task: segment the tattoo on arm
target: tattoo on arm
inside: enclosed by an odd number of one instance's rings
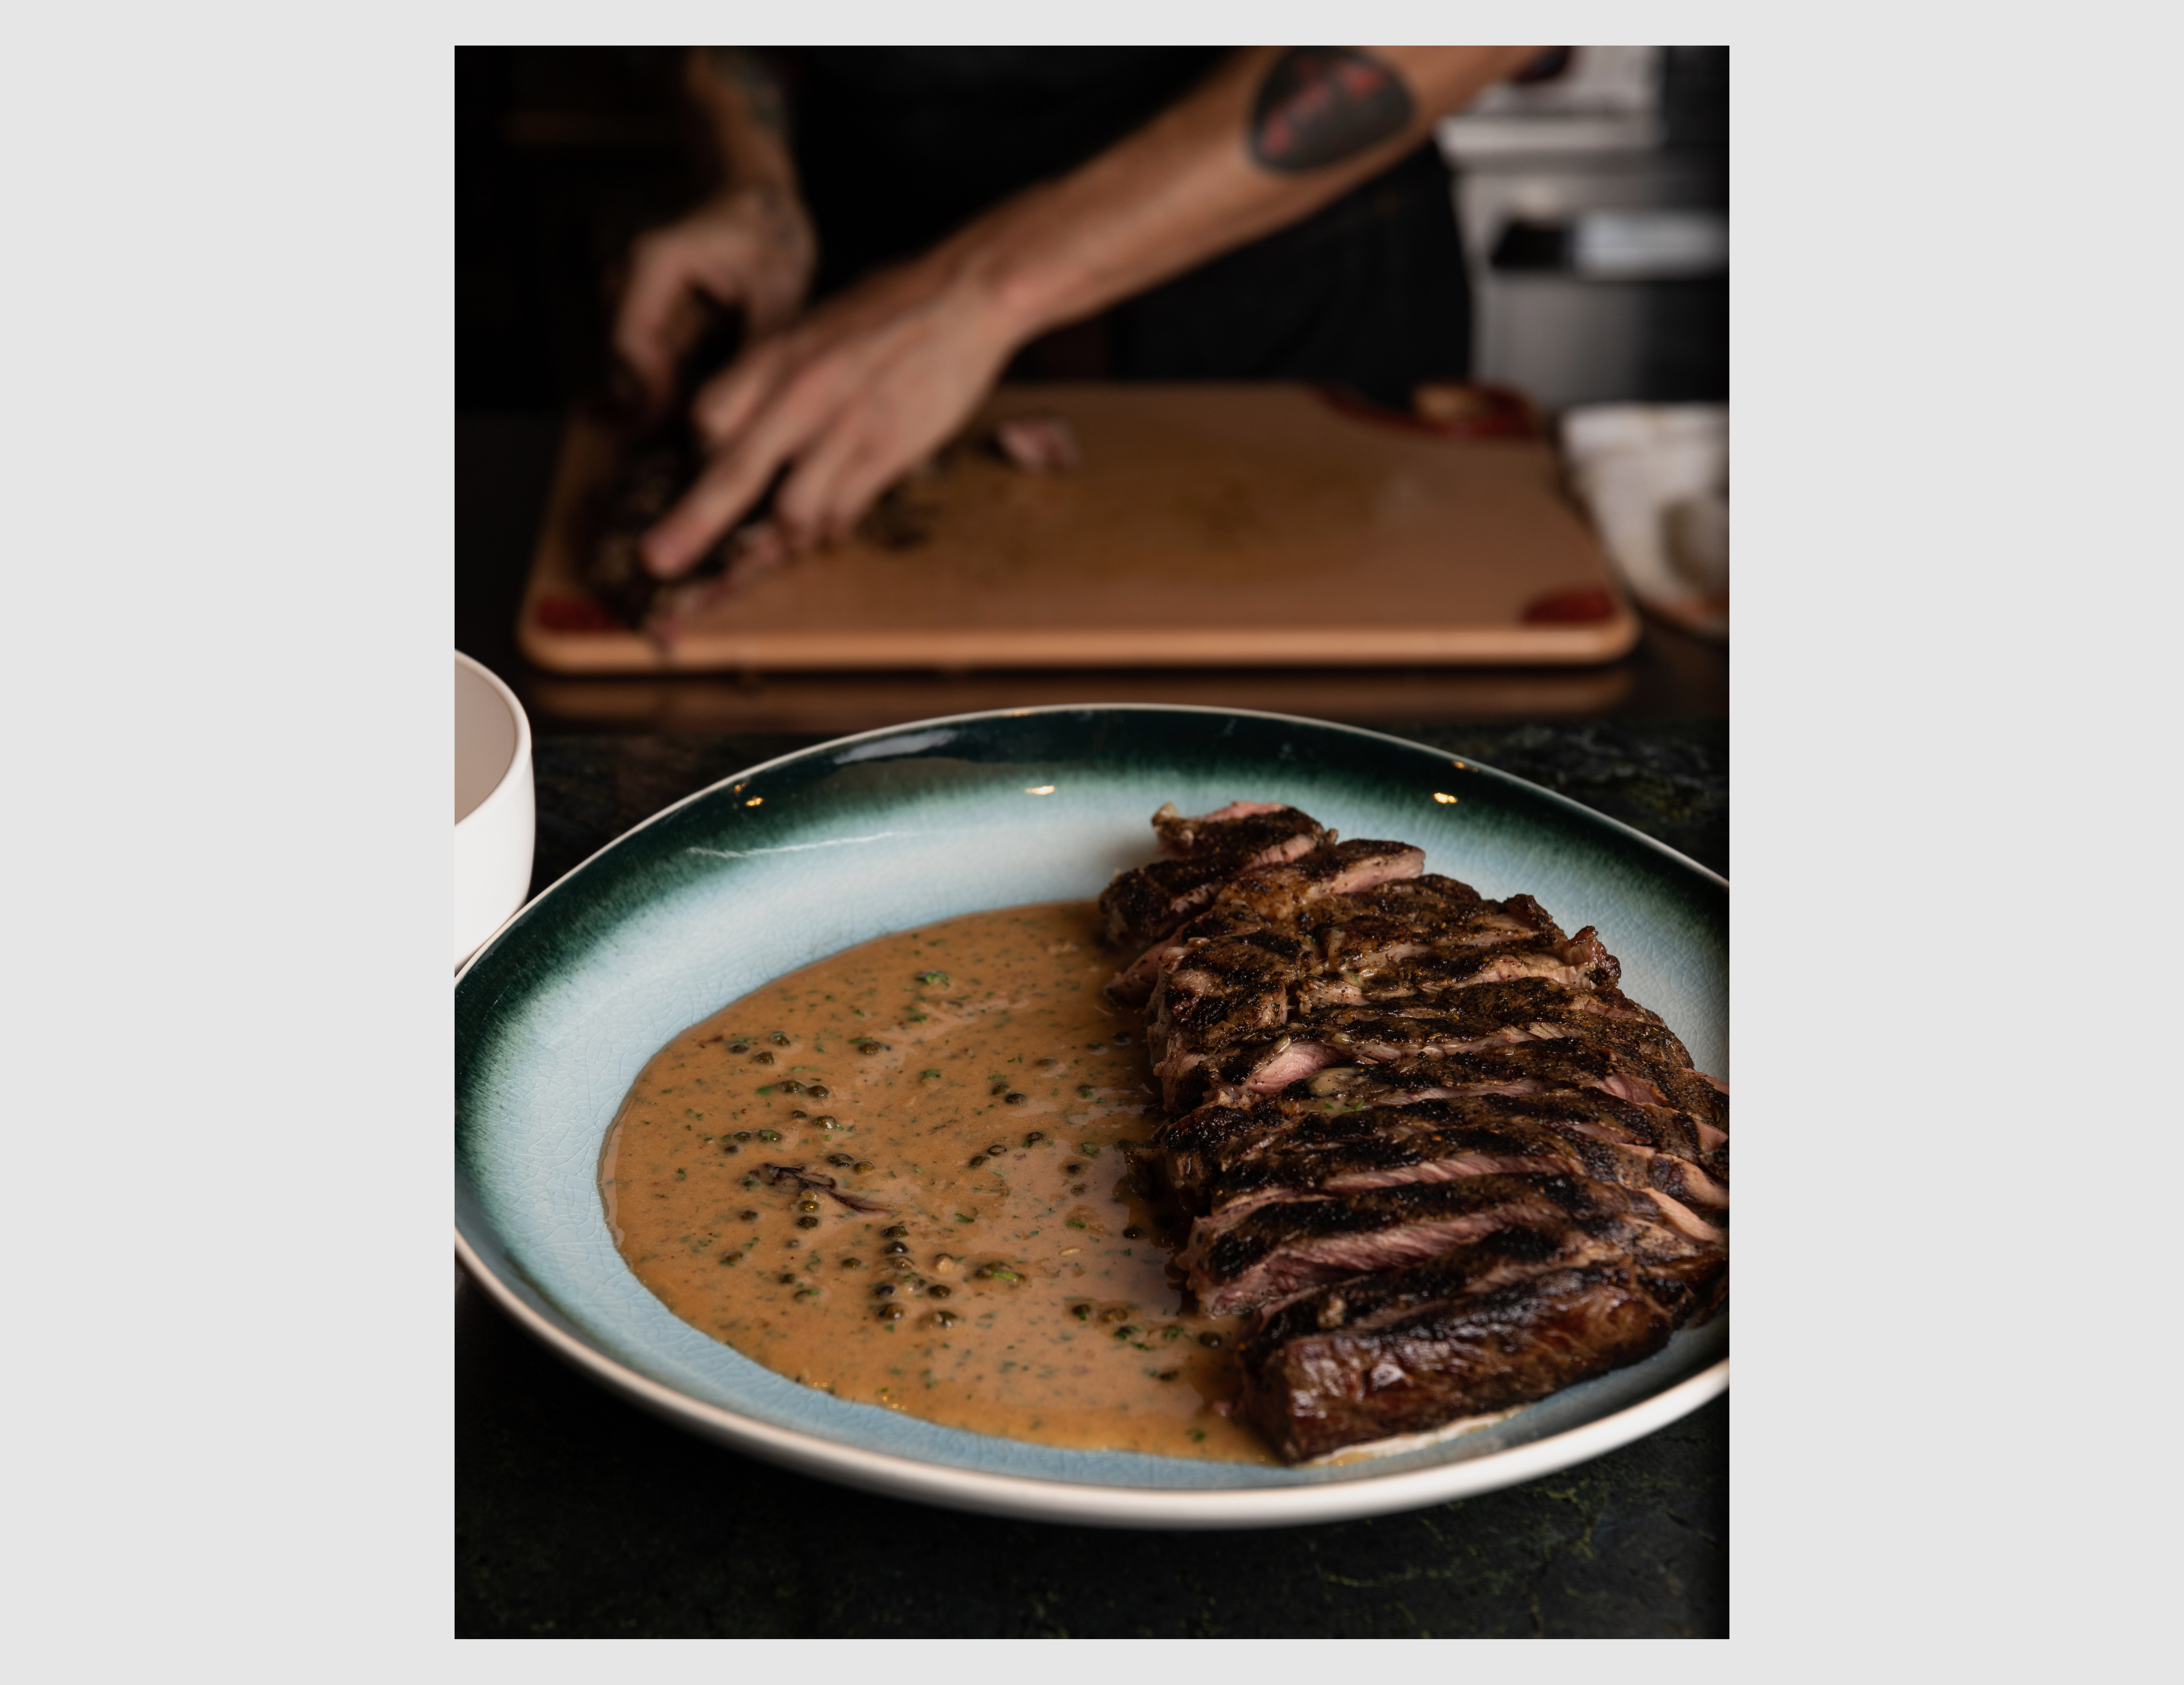
[[[1289,47],[1269,68],[1257,91],[1247,139],[1252,159],[1268,170],[1284,173],[1302,173],[1344,161],[1397,135],[1411,122],[1415,107],[1409,90],[1394,69],[1365,52],[1346,47]]]
[[[722,81],[742,90],[753,120],[777,135],[786,132],[786,108],[780,84],[764,61],[743,47],[706,47],[705,53],[716,75]]]

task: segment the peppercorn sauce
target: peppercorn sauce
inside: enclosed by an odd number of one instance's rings
[[[1239,1319],[1193,1314],[1169,1256],[1181,1236],[1133,1180],[1129,1151],[1146,1142],[1160,1114],[1138,1020],[1101,994],[1116,958],[1101,949],[1095,905],[1072,901],[981,912],[867,942],[775,981],[679,1035],[649,1062],[616,1114],[601,1155],[600,1186],[614,1239],[638,1276],[675,1314],[760,1363],[814,1388],[963,1429],[1061,1446],[1266,1464],[1275,1460],[1255,1433],[1227,1414],[1241,1383],[1232,1354]]]

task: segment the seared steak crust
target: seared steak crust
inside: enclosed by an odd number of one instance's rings
[[[1424,867],[1423,851],[1401,842],[1342,840],[1293,808],[1239,802],[1194,819],[1166,807],[1153,821],[1166,858],[1119,878],[1101,901],[1110,935],[1130,957],[1109,987],[1117,1001],[1147,1006],[1147,1041],[1168,1115],[1145,1158],[1192,1222],[1178,1262],[1204,1311],[1248,1314],[1244,1409],[1284,1456],[1298,1459],[1513,1406],[1652,1353],[1686,1320],[1710,1314],[1726,1292],[1727,1096],[1660,1018],[1621,993],[1621,966],[1592,926],[1568,935],[1529,895],[1496,901]]]
[[[1725,1270],[1725,1258],[1702,1258],[1649,1272],[1613,1236],[1574,1225],[1552,1230],[1514,1226],[1418,1265],[1320,1289],[1263,1318],[1244,1345],[1245,1416],[1291,1461],[1319,1456],[1362,1442],[1429,1431],[1452,1421],[1517,1406],[1658,1352],[1710,1279]]]
[[[1694,1239],[1719,1244],[1724,1235],[1669,1197],[1560,1174],[1492,1174],[1292,1198],[1198,1219],[1179,1261],[1203,1309],[1217,1314],[1247,1309],[1307,1287],[1424,1259],[1513,1223],[1553,1225],[1580,1217],[1617,1216],[1676,1224]]]
[[[1167,806],[1155,821],[1165,850],[1173,856],[1121,875],[1099,899],[1109,940],[1138,948],[1167,933],[1208,902],[1224,884],[1251,868],[1279,863],[1307,852],[1328,839],[1322,826],[1295,809],[1256,803],[1239,803],[1198,819],[1183,819]]]
[[[1481,1095],[1330,1114],[1304,1108],[1279,1109],[1256,1128],[1237,1130],[1195,1160],[1186,1203],[1197,1214],[1212,1215],[1281,1197],[1502,1172],[1554,1171],[1669,1193],[1684,1202],[1720,1213],[1728,1204],[1727,1187],[1702,1168],[1658,1147],[1663,1133],[1641,1108],[1596,1091],[1567,1091],[1539,1095]]]

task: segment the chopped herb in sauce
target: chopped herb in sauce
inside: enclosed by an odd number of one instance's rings
[[[620,1248],[645,1285],[684,1320],[785,1375],[843,1398],[883,1404],[951,1426],[1055,1443],[1269,1463],[1256,1436],[1221,1412],[1238,1390],[1233,1343],[1185,1308],[1165,1250],[1178,1236],[1130,1185],[1091,1191],[1079,1178],[1098,1155],[1147,1135],[1155,1091],[1134,1026],[1119,1029],[1100,990],[1113,968],[1089,903],[977,913],[931,930],[882,938],[765,987],[671,1041],[638,1078],[602,1154],[600,1187]],[[838,1042],[857,1056],[835,1066],[796,1063],[753,1093],[751,1069],[792,1046],[819,1059]],[[1011,1159],[1056,1146],[1061,1173],[1003,1178]],[[733,1268],[748,1252],[777,1261],[756,1274]],[[944,945],[954,951],[949,970],[932,968],[929,956]],[[817,1098],[838,1108],[813,1118],[798,1107]],[[724,1248],[720,1230],[733,1225],[742,1237]]]

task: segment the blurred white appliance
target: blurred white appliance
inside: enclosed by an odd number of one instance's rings
[[[1663,102],[1667,50],[1658,47],[1580,47],[1560,50],[1544,80],[1499,85],[1438,126],[1435,138],[1457,174],[1456,202],[1473,291],[1474,377],[1518,386],[1552,411],[1579,404],[1722,400],[1727,397],[1726,296],[1729,249],[1726,135],[1719,144],[1680,144]]]

